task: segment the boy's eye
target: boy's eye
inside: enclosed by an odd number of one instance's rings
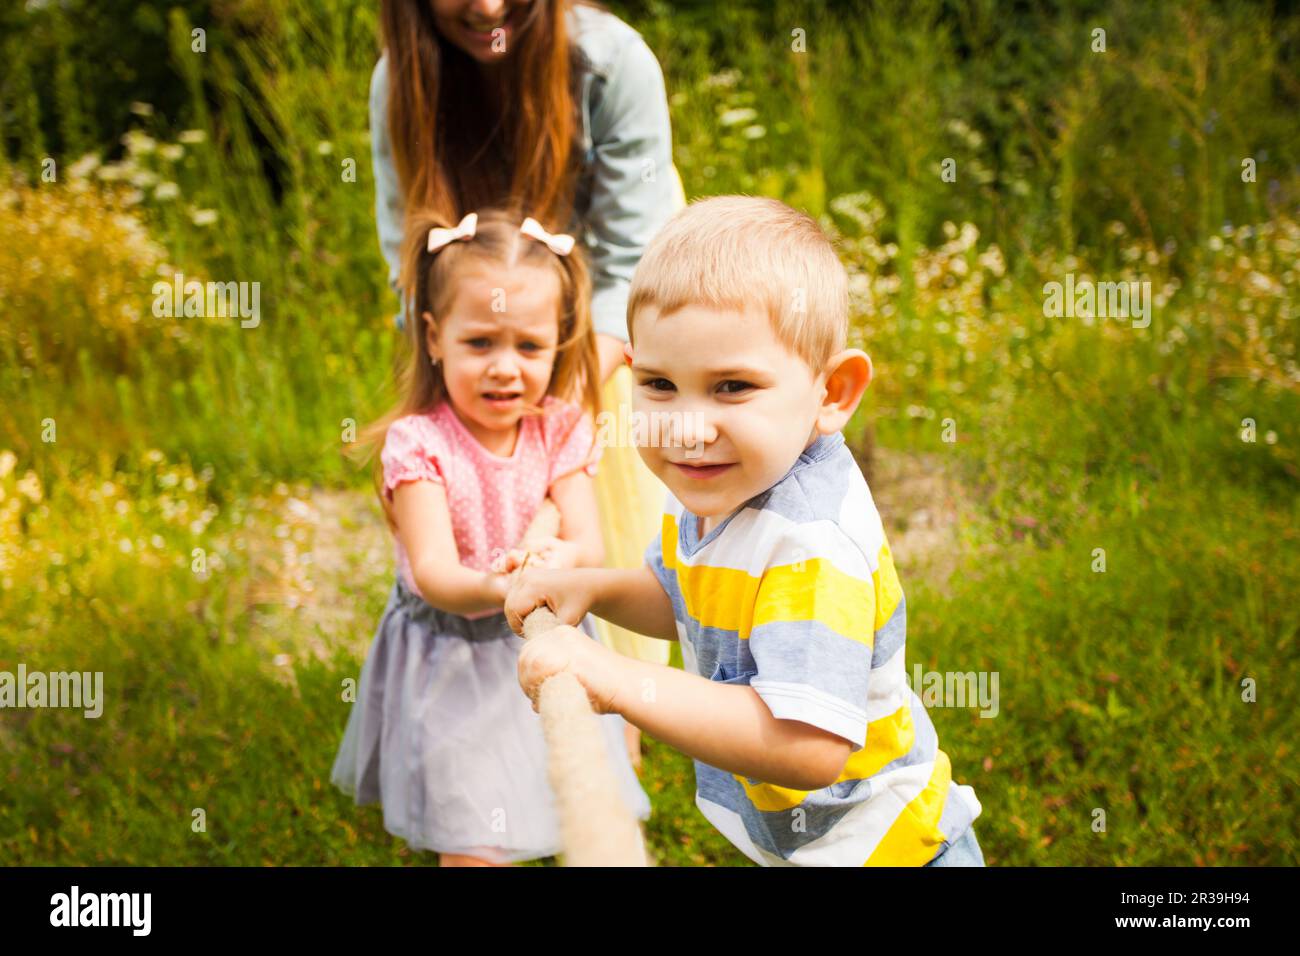
[[[751,383],[739,380],[726,380],[719,385],[719,391],[725,394],[734,394],[756,387]]]
[[[669,380],[662,378],[649,379],[642,383],[643,386],[655,391],[666,391],[673,390],[674,386]]]

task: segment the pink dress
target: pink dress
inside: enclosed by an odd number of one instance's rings
[[[390,426],[381,456],[384,492],[389,495],[401,482],[427,480],[444,484],[461,565],[487,572],[494,558],[518,544],[553,482],[582,468],[594,476],[599,450],[593,447],[593,430],[589,418],[578,405],[548,397],[542,403],[544,415],[524,417],[511,457],[497,456],[484,448],[445,401],[428,414],[403,417]],[[403,547],[393,538],[398,571],[406,587],[418,594]],[[469,617],[482,617],[495,613],[487,610]]]
[[[362,805],[382,802],[385,827],[415,848],[472,855],[500,863],[552,856],[561,850],[540,719],[517,684],[517,657],[522,644],[498,610],[463,617],[431,606],[417,593],[403,549],[396,543],[398,576],[361,673],[357,694],[331,774],[332,781]],[[405,481],[434,480],[444,485],[460,562],[487,571],[495,555],[517,544],[553,481],[582,468],[594,473],[596,457],[591,424],[578,406],[550,398],[543,402],[544,415],[523,418],[511,457],[496,456],[483,448],[445,402],[427,414],[403,417],[390,427],[381,457],[385,494]],[[648,819],[650,806],[626,754],[623,719],[616,714],[599,717],[609,759],[630,809],[640,820]],[[583,629],[595,636],[589,619]]]

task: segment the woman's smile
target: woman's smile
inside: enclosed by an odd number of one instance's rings
[[[494,19],[482,18],[472,14],[462,18],[457,23],[461,37],[479,53],[488,54],[495,52],[492,45],[498,42],[502,44],[501,53],[509,49],[509,44],[515,31],[526,12],[526,6],[518,6]]]

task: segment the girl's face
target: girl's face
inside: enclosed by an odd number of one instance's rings
[[[426,343],[431,357],[438,359],[446,389],[453,408],[472,434],[490,450],[501,443],[502,436],[512,436],[528,405],[539,405],[546,394],[557,352],[560,280],[553,269],[519,265],[510,269],[477,265],[458,278],[456,292],[445,314],[434,319],[426,312]]]
[[[492,63],[505,59],[513,51],[513,43],[530,11],[532,0],[430,0],[437,29],[450,42],[480,63]]]

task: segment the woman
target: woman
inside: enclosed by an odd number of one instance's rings
[[[404,209],[417,206],[435,209],[450,223],[483,206],[509,204],[547,225],[563,224],[584,243],[593,281],[592,310],[599,351],[605,409],[620,422],[619,408],[630,407],[631,375],[623,361],[628,283],[646,244],[667,218],[686,201],[671,157],[671,133],[662,72],[653,54],[633,28],[588,0],[384,0],[382,12],[384,51],[374,71],[369,95],[378,231],[392,286],[397,289]],[[665,491],[621,434],[605,448],[596,480],[608,566],[639,567],[645,546],[658,531]],[[600,622],[602,639],[616,651],[648,661],[667,663],[668,645]],[[640,767],[639,730],[626,726],[632,765]]]

